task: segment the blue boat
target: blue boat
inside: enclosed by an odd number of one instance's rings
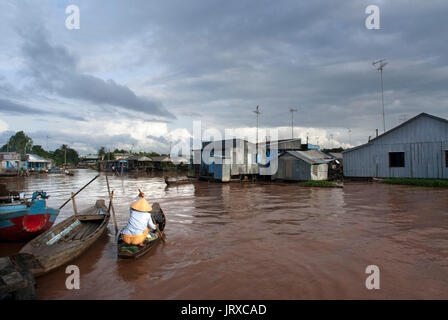
[[[6,195],[3,192],[0,196],[0,240],[7,241],[25,241],[33,238],[49,229],[54,223],[59,213],[59,209],[48,208],[46,205],[46,200],[48,197],[44,191],[35,191],[30,199],[25,199],[17,194],[10,192]]]

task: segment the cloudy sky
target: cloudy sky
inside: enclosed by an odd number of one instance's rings
[[[380,76],[371,64],[373,60],[386,57],[389,62],[384,71],[384,91],[386,115],[386,128],[390,128],[422,111],[448,119],[448,48],[446,20],[448,13],[448,3],[444,0],[345,1],[325,0],[308,1],[266,0],[184,0],[106,1],[94,0],[42,1],[0,0],[0,143],[4,144],[13,132],[23,130],[32,137],[35,143],[53,149],[65,142],[83,154],[96,151],[100,147],[167,152],[170,146],[189,139],[193,132],[193,121],[201,121],[202,129],[230,130],[235,134],[255,140],[255,106],[260,105],[260,128],[279,128],[279,138],[290,138],[291,132],[290,107],[298,110],[294,115],[295,137],[309,137],[309,141],[329,147],[355,145],[366,142],[369,135],[374,137],[376,128],[382,130]],[[380,30],[368,30],[365,26],[367,5],[377,5],[380,9]],[[66,6],[76,4],[80,10],[80,30],[66,29]]]

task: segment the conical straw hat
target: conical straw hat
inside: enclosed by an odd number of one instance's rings
[[[143,198],[139,198],[139,199],[132,203],[131,204],[131,208],[138,211],[147,212],[151,211],[152,209],[151,205]]]

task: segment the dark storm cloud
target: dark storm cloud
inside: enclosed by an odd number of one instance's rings
[[[15,114],[23,116],[31,115],[35,116],[39,116],[43,117],[48,118],[48,116],[56,116],[61,117],[72,120],[82,121],[86,120],[84,118],[71,114],[67,112],[54,111],[48,112],[48,110],[39,109],[26,106],[22,104],[3,99],[0,98],[0,113],[11,115],[11,114]]]
[[[360,0],[344,1],[324,0],[310,1],[234,0],[224,1],[210,0],[132,1],[103,1],[73,0],[81,9],[81,29],[73,32],[65,30],[59,10],[55,16],[40,15],[48,20],[48,32],[21,33],[23,58],[28,72],[43,91],[68,98],[79,99],[95,104],[145,111],[154,116],[170,116],[164,105],[174,114],[209,121],[213,125],[227,127],[255,126],[254,107],[261,105],[260,126],[290,126],[289,107],[299,109],[294,122],[299,126],[326,128],[352,128],[354,136],[358,134],[364,138],[381,125],[380,79],[371,62],[384,56],[389,62],[384,71],[385,105],[388,127],[394,126],[402,115],[412,116],[424,111],[447,119],[448,115],[448,65],[446,31],[447,2],[440,0],[423,1],[413,0],[380,1]],[[137,88],[144,90],[149,88],[163,97],[163,105],[158,101],[137,95],[126,86],[118,84],[120,78],[134,79]],[[375,4],[381,9],[381,30],[365,29],[366,7]],[[115,80],[104,81],[96,74],[104,72]],[[42,7],[54,7],[51,1],[43,2]],[[34,1],[27,4],[35,9]],[[99,115],[98,111],[92,111],[94,117]]]
[[[80,99],[95,104],[106,104],[145,113],[149,115],[159,116],[173,119],[175,117],[165,109],[160,101],[137,95],[130,89],[126,86],[118,84],[113,80],[105,80],[86,74],[80,73],[77,69],[78,60],[64,47],[50,44],[42,29],[29,33],[22,32],[24,42],[23,47],[23,56],[28,69],[27,71],[32,77],[40,88],[67,98]]]
[[[402,113],[415,114],[424,111],[446,117],[448,95],[445,88],[448,81],[447,62],[448,43],[445,39],[445,19],[448,8],[446,2],[437,0],[425,2],[415,1],[263,1],[173,1],[165,2],[137,1],[134,6],[119,2],[105,8],[98,3],[90,3],[85,11],[100,19],[99,27],[90,29],[98,40],[108,27],[113,29],[106,41],[123,40],[131,36],[139,40],[133,49],[140,53],[139,65],[149,57],[168,68],[163,76],[146,81],[147,86],[163,83],[170,95],[171,110],[181,113],[186,109],[223,126],[245,126],[254,124],[252,109],[259,104],[262,110],[261,122],[263,126],[280,126],[289,124],[289,107],[299,107],[298,124],[303,126],[368,128],[380,125],[379,75],[370,63],[385,56],[391,63],[385,68],[384,77],[386,112],[392,125]],[[377,3],[381,11],[381,30],[369,30],[365,28],[366,6]],[[114,18],[114,25],[106,23]]]

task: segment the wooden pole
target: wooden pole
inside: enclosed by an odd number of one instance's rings
[[[115,227],[115,232],[117,235],[118,231],[118,228],[116,218],[115,210],[113,204],[113,190],[111,193],[108,178],[108,177],[106,174],[106,179],[107,185],[110,201],[110,205],[109,212],[111,208],[112,209],[114,225]]]
[[[59,210],[63,208],[69,201],[71,201],[73,196],[75,196],[84,189],[92,182],[100,176],[98,175],[96,176],[89,182],[83,187],[79,190],[71,197],[59,207]]]
[[[74,214],[77,215],[78,215],[77,208],[76,204],[75,197],[74,193],[72,191],[72,195],[71,199],[73,203]]]

